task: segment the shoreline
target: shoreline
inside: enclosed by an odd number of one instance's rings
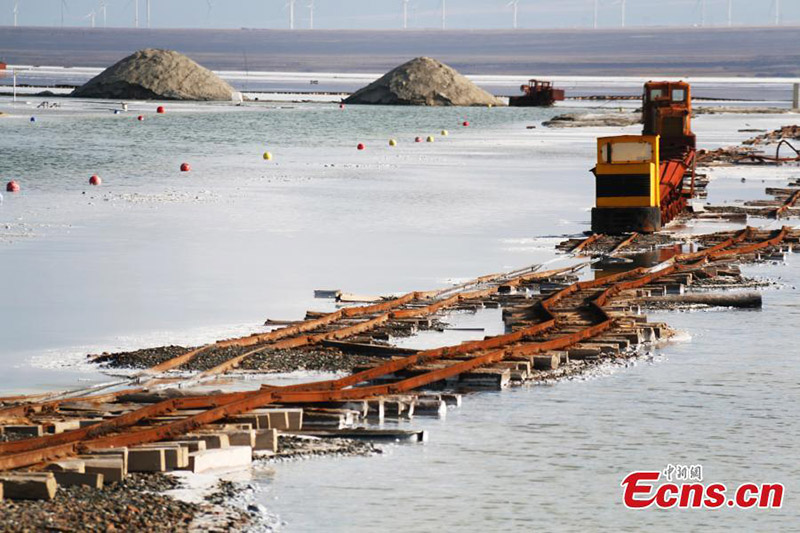
[[[579,380],[588,379],[596,373],[604,376],[604,369],[600,365],[604,363],[622,366],[634,365],[642,358],[646,359],[652,356],[646,353],[638,355],[631,354],[633,358],[626,358],[622,357],[616,358],[605,358],[600,356],[596,359],[591,357],[587,358],[582,361],[575,360],[575,367],[582,369],[582,372],[575,372],[566,376],[561,376],[560,382],[567,380]],[[238,487],[235,489],[230,489],[231,493],[240,491],[248,491],[246,484],[244,487]],[[563,373],[570,372],[572,367],[566,365],[559,370]],[[542,375],[542,383],[546,384],[553,383],[548,378]],[[558,370],[552,374],[550,379],[557,374]],[[284,309],[288,308],[284,301]],[[573,135],[571,132],[563,135]],[[458,341],[450,343],[455,345]],[[541,240],[537,243],[541,246]],[[328,286],[320,284],[319,286]],[[457,275],[454,271],[453,275]],[[780,121],[780,118],[775,119]],[[588,130],[593,132],[595,130]]]

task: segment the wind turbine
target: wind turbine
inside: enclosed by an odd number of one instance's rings
[[[289,8],[289,26],[292,31],[294,28],[294,12],[295,4],[296,0],[288,0],[286,5],[284,6]]]
[[[700,4],[701,20],[701,27],[705,27],[706,25],[706,0],[698,0],[699,6]]]
[[[85,18],[89,19],[91,28],[95,28],[95,18],[96,14],[95,10],[92,10],[89,14],[84,17]]]
[[[106,27],[107,19],[107,5],[106,0],[99,0],[99,9],[102,13],[103,21],[103,25],[104,29]],[[62,7],[63,5],[63,0],[62,1]]]
[[[149,30],[151,27],[151,0],[146,0],[146,25]]]
[[[62,29],[64,25],[65,10],[66,6],[66,0],[60,0],[60,6],[61,24]]]
[[[734,0],[728,0],[727,3],[727,23],[728,27],[732,27],[732,15],[733,11],[732,6],[732,1]]]
[[[446,30],[446,0],[441,0],[441,22],[442,30]]]
[[[519,0],[511,0],[507,5],[511,7],[512,7],[513,13],[513,20],[512,27],[513,29],[517,29],[518,25],[518,6]]]
[[[593,4],[593,29],[598,29],[598,24],[599,4],[599,0],[594,0]]]
[[[621,26],[623,29],[626,25],[626,0],[621,0]]]
[[[407,29],[408,25],[408,8],[409,0],[402,0],[403,6],[403,29]]]
[[[774,24],[778,27],[781,23],[781,9],[780,0],[776,0],[774,1],[775,7],[775,15]]]
[[[309,29],[313,30],[314,24],[314,0],[309,0],[308,6],[309,10]]]
[[[135,0],[134,3],[134,12],[135,10],[134,17],[134,26],[135,28],[139,28],[139,0]]]
[[[13,4],[12,10],[13,16],[13,26],[17,28],[18,22],[19,4],[19,0],[15,0]]]

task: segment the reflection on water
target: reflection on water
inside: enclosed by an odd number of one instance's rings
[[[594,278],[599,279],[638,268],[649,268],[668,260],[677,255],[694,250],[692,246],[687,246],[680,244],[676,244],[671,246],[661,247],[649,251],[628,255],[623,255],[611,257],[605,257],[593,265]]]

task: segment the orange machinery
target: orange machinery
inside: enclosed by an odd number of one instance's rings
[[[645,83],[642,110],[643,133],[639,136],[617,136],[598,139],[598,163],[593,171],[596,177],[596,206],[592,211],[592,230],[597,233],[655,232],[685,209],[687,197],[693,195],[696,138],[691,129],[691,94],[689,84],[684,82],[651,82]],[[686,175],[692,175],[688,190],[684,190]]]

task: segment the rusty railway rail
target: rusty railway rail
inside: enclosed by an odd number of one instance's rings
[[[795,206],[800,199],[800,189],[786,199],[784,203],[770,212],[769,217],[777,219],[784,215],[789,209]]]
[[[20,397],[24,400],[18,405],[0,408],[0,421],[24,417],[28,414],[57,408],[61,403],[73,401],[92,401],[96,402],[111,401],[122,395],[141,391],[148,385],[157,384],[165,380],[157,378],[160,373],[177,368],[203,353],[216,347],[239,346],[259,346],[201,373],[200,378],[223,373],[236,367],[249,356],[267,350],[296,348],[316,344],[329,339],[337,340],[368,331],[385,324],[390,320],[429,316],[455,305],[464,300],[483,297],[497,292],[501,286],[515,287],[521,283],[573,270],[575,266],[540,272],[531,268],[504,274],[495,274],[482,276],[462,285],[462,287],[497,282],[494,286],[469,292],[456,294],[440,300],[429,301],[453,289],[442,291],[413,292],[394,299],[372,305],[344,308],[303,322],[264,333],[216,342],[189,351],[138,373],[135,378],[152,378],[142,387],[113,392],[105,394],[45,400],[41,394],[34,398]],[[335,327],[338,320],[365,317],[364,321],[357,324]],[[334,326],[332,330],[313,333],[325,326]],[[421,307],[400,308],[415,303]]]
[[[666,264],[652,269],[640,268],[598,279],[573,283],[538,301],[538,318],[516,331],[479,341],[425,351],[392,360],[342,378],[286,387],[267,387],[254,391],[169,399],[130,411],[95,425],[58,434],[0,444],[0,470],[21,468],[92,450],[152,442],[176,437],[222,419],[274,403],[304,404],[372,398],[414,390],[490,364],[568,347],[598,336],[614,328],[617,320],[604,309],[619,294],[645,286],[675,273],[692,269],[711,261],[718,261],[779,245],[786,237],[790,229],[785,227],[759,242],[748,242],[755,232],[748,228],[705,250],[676,256]],[[467,298],[478,298],[495,293],[497,286],[450,297],[420,308],[397,309],[417,299],[419,293],[410,293],[398,299],[371,306],[343,309],[330,315],[368,316],[375,313],[383,320],[439,310]],[[186,409],[203,409],[203,412],[175,421],[143,428],[138,425],[158,416]],[[435,362],[446,366],[430,369],[423,366],[420,374],[383,384],[368,384],[376,379],[394,375],[398,372]],[[312,326],[300,324],[286,329],[294,332],[277,335],[278,342],[309,330]],[[568,312],[577,313],[582,324],[575,332],[566,328]],[[244,343],[256,343],[253,338],[274,340],[276,336],[262,335],[245,337]],[[360,329],[357,325],[337,330],[345,337]],[[518,284],[535,276],[529,275],[512,279],[509,283]],[[315,319],[303,324],[320,324]],[[320,338],[318,332],[310,338]],[[364,322],[371,324],[375,317]]]

